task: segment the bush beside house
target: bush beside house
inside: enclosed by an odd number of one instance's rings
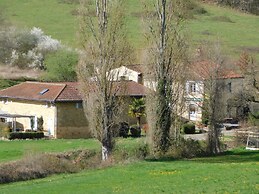
[[[195,124],[193,123],[187,123],[183,124],[182,128],[184,133],[187,134],[195,134]]]

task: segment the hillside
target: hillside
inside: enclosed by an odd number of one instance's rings
[[[259,16],[257,16],[246,14],[227,8],[218,7],[214,5],[202,4],[202,5],[208,13],[194,15],[194,17],[186,22],[186,26],[189,37],[191,46],[195,48],[204,41],[214,41],[219,40],[226,54],[230,55],[234,58],[238,58],[239,54],[244,50],[246,50],[252,54],[257,55],[256,58],[259,59],[259,45],[258,47],[259,38],[258,34],[259,30]],[[75,47],[79,46],[78,41],[76,41],[78,25],[77,18],[77,13],[76,9],[80,4],[70,2],[78,2],[78,0],[45,0],[41,1],[35,0],[0,0],[0,6],[5,12],[6,16],[12,23],[21,27],[31,28],[35,26],[40,28],[47,34],[59,40],[64,44]],[[140,0],[127,1],[127,24],[129,32],[129,39],[137,50],[141,51],[145,46],[143,39],[142,19],[141,18],[142,12]]]

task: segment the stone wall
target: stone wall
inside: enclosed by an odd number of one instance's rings
[[[71,102],[63,102],[61,103],[56,103],[57,109],[57,116],[58,120],[57,121],[57,138],[88,138],[92,136],[88,127],[88,123],[84,113],[84,111],[81,103]]]

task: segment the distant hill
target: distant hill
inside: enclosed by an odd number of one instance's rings
[[[251,15],[227,8],[219,7],[214,4],[201,4],[201,7],[204,8],[205,12],[196,12],[194,16],[187,20],[186,25],[191,47],[195,49],[197,47],[205,41],[212,42],[218,40],[220,41],[225,53],[233,58],[237,59],[241,52],[245,50],[255,55],[259,62],[259,45],[258,47],[259,38],[258,34],[259,30],[259,16]],[[76,35],[78,30],[77,11],[79,0],[46,0],[42,1],[28,0],[24,1],[20,0],[0,0],[0,6],[5,12],[6,17],[14,24],[21,27],[31,28],[35,26],[41,28],[46,34],[50,35],[54,38],[62,41],[62,43],[74,47],[79,47],[79,42]],[[141,52],[145,47],[145,42],[143,42],[143,27],[141,16],[143,15],[142,6],[139,0],[127,0],[127,24],[129,32],[128,37],[136,49]]]

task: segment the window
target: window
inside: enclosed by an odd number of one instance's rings
[[[230,81],[227,85],[227,89],[229,93],[230,92],[231,94],[232,90],[232,85]]]
[[[78,109],[82,109],[83,107],[83,106],[82,102],[79,102],[75,104],[76,108]]]
[[[124,76],[120,76],[120,80],[124,81],[125,80],[129,80],[129,77],[127,76],[122,75]]]
[[[50,108],[51,107],[51,103],[47,102],[46,101],[46,106],[45,104],[46,108]]]
[[[43,95],[49,91],[49,89],[44,89],[40,92],[38,93],[41,95]]]
[[[192,93],[197,92],[196,83],[192,82],[194,83],[190,83],[189,86],[189,92]]]
[[[197,106],[193,104],[190,104],[189,107],[189,111],[190,115],[192,115],[196,114],[197,108]]]
[[[2,100],[3,104],[8,104],[8,99],[4,99]]]

